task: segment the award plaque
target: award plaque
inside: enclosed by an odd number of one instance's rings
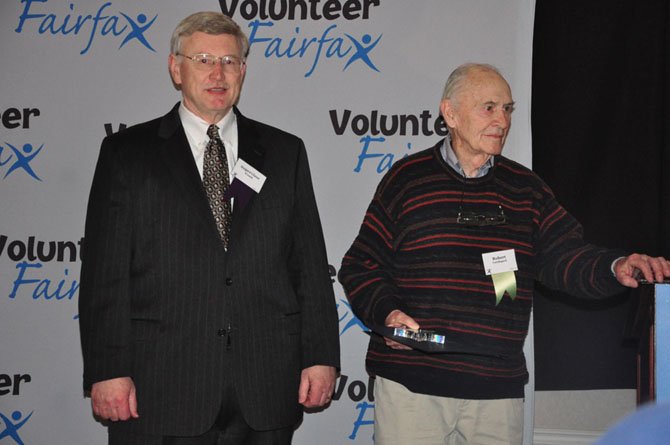
[[[416,350],[431,354],[442,353],[477,355],[493,357],[503,357],[503,354],[488,350],[478,345],[465,344],[464,342],[450,338],[448,334],[433,330],[414,329],[379,326],[372,326],[373,333],[385,337]]]

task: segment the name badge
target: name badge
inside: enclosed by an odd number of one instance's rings
[[[485,274],[491,277],[493,283],[496,298],[495,303],[496,307],[500,303],[505,293],[507,293],[512,301],[515,300],[517,293],[517,286],[515,273],[518,269],[514,249],[506,250],[482,254]]]
[[[242,159],[238,159],[234,167],[232,174],[233,178],[236,178],[256,192],[259,193],[267,177],[261,173]]]
[[[485,273],[487,276],[490,275],[518,270],[514,249],[506,250],[486,253],[482,255]]]

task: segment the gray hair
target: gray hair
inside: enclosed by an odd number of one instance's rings
[[[494,73],[504,79],[504,78],[497,68],[490,64],[476,63],[465,63],[456,68],[449,76],[445,85],[442,96],[442,100],[455,98],[460,92],[469,74],[473,72],[487,72]]]
[[[171,37],[170,44],[170,52],[175,55],[180,53],[183,37],[187,37],[197,32],[201,32],[212,35],[228,34],[236,37],[243,59],[248,56],[250,45],[248,38],[236,22],[224,14],[217,12],[209,12],[208,11],[195,13],[187,17],[180,22],[175,29]]]

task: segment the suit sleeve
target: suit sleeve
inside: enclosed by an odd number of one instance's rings
[[[79,317],[81,341],[84,364],[84,389],[88,391],[94,382],[131,375],[129,352],[130,318],[129,272],[130,268],[132,227],[130,213],[130,190],[119,152],[110,138],[106,138],[102,145],[94,176],[88,204],[85,228],[79,300]]]
[[[339,345],[337,313],[334,294],[328,271],[327,254],[312,184],[305,147],[300,140],[296,163],[295,197],[291,228],[292,232],[292,244],[288,262],[288,266],[292,283],[302,308],[302,367],[305,368],[316,365],[326,365],[339,368]]]

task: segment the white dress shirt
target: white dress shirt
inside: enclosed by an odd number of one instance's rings
[[[203,175],[203,164],[206,146],[210,139],[207,134],[207,130],[210,124],[205,121],[186,108],[182,102],[179,107],[178,112],[193,155],[201,180]],[[224,144],[227,158],[230,180],[232,180],[232,172],[238,157],[238,136],[236,116],[232,109],[216,124],[219,128],[219,135]]]

